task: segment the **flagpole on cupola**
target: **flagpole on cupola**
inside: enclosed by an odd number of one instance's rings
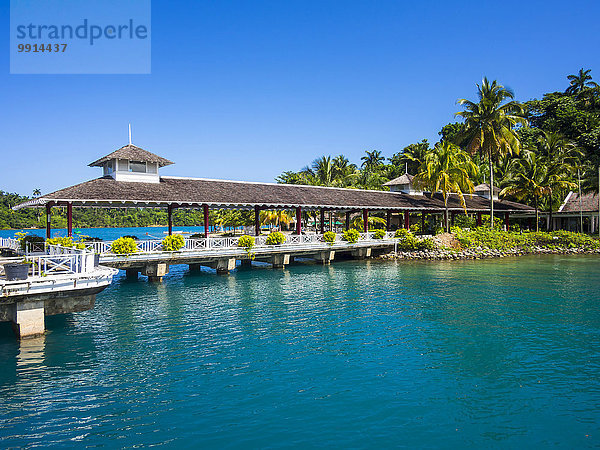
[[[131,124],[129,124],[129,145],[132,145],[132,139]]]

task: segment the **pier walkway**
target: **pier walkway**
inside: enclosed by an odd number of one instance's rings
[[[99,260],[102,265],[125,270],[131,275],[141,272],[152,281],[158,281],[167,274],[170,265],[179,264],[189,265],[191,270],[198,269],[202,266],[213,268],[220,274],[225,274],[236,268],[238,260],[243,266],[255,261],[270,263],[274,268],[281,268],[288,264],[295,258],[310,258],[327,265],[340,253],[347,254],[354,258],[362,259],[371,256],[372,251],[394,248],[398,241],[392,232],[386,232],[381,239],[375,239],[376,233],[360,233],[360,240],[355,243],[349,243],[343,240],[341,234],[336,234],[334,242],[325,242],[322,234],[294,235],[286,235],[286,241],[279,245],[266,245],[266,236],[256,236],[254,248],[246,249],[238,246],[239,237],[186,238],[184,246],[181,250],[173,252],[162,250],[162,240],[141,240],[136,242],[139,252],[127,255],[112,254],[112,241],[91,242],[86,245],[86,249],[99,255]]]

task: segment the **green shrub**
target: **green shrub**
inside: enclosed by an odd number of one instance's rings
[[[422,232],[421,225],[420,223],[415,223],[410,225],[410,228],[409,228],[412,233],[420,233]]]
[[[242,247],[248,251],[254,247],[255,243],[255,238],[251,236],[247,235],[242,235],[238,240],[238,247]]]
[[[124,235],[123,237],[132,239],[136,241],[140,239],[137,236],[133,235]]]
[[[115,254],[119,254],[123,255],[130,254],[137,252],[137,245],[134,239],[127,237],[121,237],[116,240],[112,243],[111,252]]]
[[[343,232],[342,239],[347,242],[352,244],[353,243],[357,243],[360,238],[360,233],[355,229],[350,229]]]
[[[323,238],[325,242],[331,245],[335,242],[336,236],[336,235],[334,232],[328,231],[323,234]]]
[[[416,245],[418,250],[435,250],[437,246],[436,245],[432,238],[425,238],[427,239],[418,240]]]
[[[271,233],[267,236],[266,243],[268,245],[278,245],[283,244],[286,240],[286,238],[284,234],[278,231],[276,231]]]
[[[162,247],[164,251],[177,251],[184,247],[185,243],[184,239],[181,235],[177,234],[173,234],[165,237],[162,242]]]
[[[54,238],[50,238],[46,240],[46,243],[50,245],[55,245],[65,247],[80,249],[85,249],[85,244],[82,242],[75,242],[72,237],[56,237]]]
[[[382,229],[378,229],[374,231],[373,235],[373,239],[382,239],[385,237],[386,233],[386,231]]]
[[[27,246],[34,248],[40,248],[43,250],[45,238],[35,235],[29,235],[25,232],[26,233],[16,233],[22,235],[18,238],[21,250],[26,250]]]
[[[405,239],[412,234],[411,233],[411,232],[403,228],[399,228],[401,229],[396,230],[394,237],[397,238],[401,239]]]

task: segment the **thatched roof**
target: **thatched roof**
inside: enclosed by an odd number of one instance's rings
[[[206,204],[213,207],[249,209],[258,206],[262,208],[292,208],[298,206],[308,209],[326,208],[340,210],[368,209],[381,210],[443,211],[444,204],[440,194],[435,194],[433,198],[423,195],[410,195],[398,192],[336,188],[300,185],[294,185],[173,177],[161,177],[160,183],[148,183],[117,181],[109,177],[103,177],[60,190],[19,205],[15,209],[39,206],[49,203],[56,205],[71,203],[75,206],[94,207],[164,207],[168,205],[187,207],[195,207]],[[497,211],[525,212],[532,211],[529,206],[503,200],[494,202]],[[489,201],[481,197],[471,195],[466,197],[468,209],[472,211],[486,211],[489,207]],[[453,210],[462,209],[456,196],[451,195],[448,202],[449,208]]]
[[[174,163],[153,153],[150,152],[131,144],[129,144],[89,164],[90,167],[101,166],[106,162],[113,159],[120,159],[155,163],[159,163],[159,167],[163,167]]]
[[[396,178],[385,183],[384,186],[404,185],[408,184],[412,184],[413,178],[414,180],[414,176],[407,173],[406,173]]]
[[[599,208],[599,202],[598,193],[594,192],[581,195],[581,202],[578,193],[570,192],[557,212],[564,213],[579,213],[580,211],[585,212],[598,212]]]

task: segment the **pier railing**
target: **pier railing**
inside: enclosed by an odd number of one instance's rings
[[[32,263],[32,276],[42,276],[64,274],[73,274],[86,273],[94,270],[95,264],[95,254],[84,249],[78,249],[53,245],[46,245],[46,254],[42,255],[28,255],[26,259]]]
[[[20,250],[20,244],[18,240],[13,238],[0,238],[0,248],[6,248],[11,249],[16,251]]]
[[[179,252],[225,249],[231,249],[238,248],[239,236],[236,237],[184,238],[184,246]],[[322,234],[308,234],[306,235],[286,235],[286,241],[279,247],[293,247],[302,246],[321,245],[325,242]],[[144,253],[163,252],[162,244],[162,240],[136,240],[138,253]],[[86,243],[86,250],[93,253],[100,254],[110,254],[112,249],[112,243],[115,241],[100,241]],[[382,239],[375,239],[375,233],[370,232],[368,233],[360,233],[360,242],[370,241],[374,243],[380,243],[386,241],[396,242],[395,232],[386,232]],[[255,236],[255,243],[254,248],[261,248],[272,247],[266,244],[267,235]],[[343,234],[336,234],[334,243],[344,243]]]

